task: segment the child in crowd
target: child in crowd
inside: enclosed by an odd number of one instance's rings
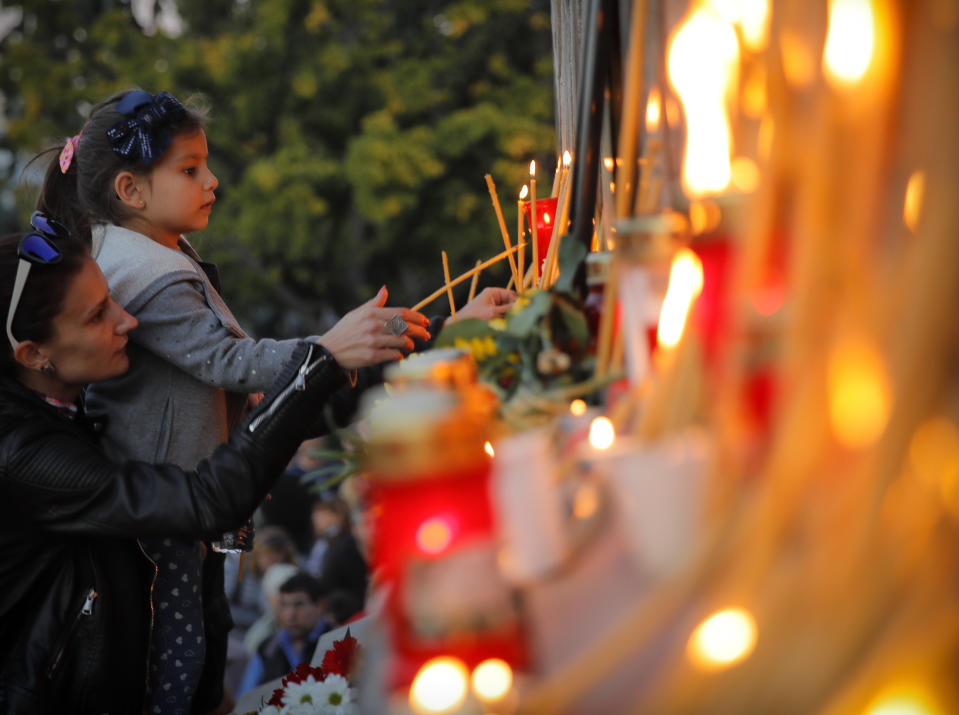
[[[95,259],[108,279],[112,297],[140,322],[129,343],[130,371],[124,376],[92,386],[87,396],[90,411],[107,417],[103,445],[112,457],[189,466],[208,456],[242,417],[250,395],[264,391],[277,376],[298,342],[248,338],[220,296],[217,267],[203,262],[183,235],[206,228],[216,197],[217,180],[208,167],[203,113],[185,107],[165,91],[154,96],[136,89],[113,96],[94,107],[80,134],[67,141],[47,170],[38,208],[66,220],[73,233],[90,239]],[[204,544],[170,538],[154,540],[144,546],[158,565],[150,689],[154,696],[149,712],[172,713],[212,710],[220,704],[230,616],[223,588],[222,555],[207,552]],[[414,348],[414,340],[427,341],[440,324],[410,310],[384,307],[388,294],[383,286],[375,298],[343,318],[365,336],[376,334],[370,362],[393,361]],[[491,318],[503,314],[515,296],[509,292],[489,288],[461,311],[465,316]],[[345,419],[355,403],[356,390],[346,389],[332,401],[335,413]]]
[[[318,497],[313,503],[312,518],[316,540],[304,566],[310,574],[326,583],[331,589],[344,590],[350,593],[358,604],[358,610],[364,606],[369,576],[367,564],[360,552],[350,526],[350,510],[348,504],[334,492]]]

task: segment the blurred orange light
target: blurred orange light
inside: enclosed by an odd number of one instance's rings
[[[874,9],[870,0],[830,0],[828,27],[823,59],[826,76],[833,84],[841,87],[856,83],[864,77],[873,58],[875,41],[875,20]]]
[[[662,100],[658,88],[654,87],[649,94],[647,102],[645,119],[647,131],[651,133],[657,131],[660,124],[662,112]]]
[[[591,422],[588,435],[588,440],[591,446],[598,450],[605,450],[612,446],[615,439],[615,430],[611,421],[605,417],[596,417]]]
[[[904,221],[910,231],[915,232],[918,224],[922,206],[925,184],[925,176],[924,172],[916,170],[910,176],[907,185],[904,199],[903,216]]]
[[[509,691],[512,686],[513,674],[510,665],[501,659],[493,658],[482,662],[474,669],[471,679],[473,690],[480,699],[486,702],[495,702],[502,699]]]
[[[449,656],[440,656],[427,661],[420,669],[412,682],[409,699],[412,706],[417,713],[428,714],[451,713],[463,704],[468,691],[469,674],[465,664],[459,659]]]
[[[828,381],[829,415],[834,434],[840,443],[851,448],[862,448],[875,442],[885,429],[891,409],[892,396],[885,365],[875,346],[865,339],[847,336],[836,344],[830,354],[828,364]]]
[[[687,652],[692,660],[701,667],[711,669],[729,666],[746,658],[754,649],[757,637],[757,629],[755,621],[749,612],[739,608],[730,608],[716,612],[698,625],[691,635],[687,645]]]
[[[415,539],[418,548],[425,553],[435,555],[443,552],[451,543],[453,536],[453,529],[448,520],[442,517],[432,517],[421,523],[416,532]]]
[[[702,264],[698,256],[687,247],[677,253],[672,262],[666,296],[661,310],[657,333],[658,344],[662,347],[673,348],[679,343],[691,304],[702,291],[704,278]]]
[[[687,135],[682,174],[683,187],[691,198],[722,192],[729,185],[730,177],[731,129],[726,109],[728,96],[738,80],[739,43],[732,25],[713,11],[701,7],[691,13],[671,37],[667,58],[668,75],[685,109]]]

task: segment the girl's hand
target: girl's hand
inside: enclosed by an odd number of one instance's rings
[[[476,318],[484,320],[489,320],[502,316],[516,300],[516,294],[512,291],[507,289],[494,287],[486,287],[474,299],[461,309],[457,311],[457,319],[464,318]]]
[[[429,319],[420,313],[404,308],[384,307],[388,294],[384,285],[375,297],[344,316],[325,334],[317,339],[318,343],[328,350],[341,367],[348,370],[400,359],[414,348],[413,339],[429,340]],[[408,325],[402,333],[395,336],[386,323],[397,314]]]

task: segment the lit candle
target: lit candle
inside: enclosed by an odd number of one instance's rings
[[[532,242],[533,243],[532,252],[534,271],[534,280],[538,285],[540,276],[540,264],[537,223],[535,219],[537,217],[536,206],[536,167],[535,160],[531,160],[529,169],[530,177],[530,200],[531,216],[534,220],[531,221]]]

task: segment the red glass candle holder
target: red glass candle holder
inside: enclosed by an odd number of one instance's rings
[[[487,422],[486,409],[463,390],[457,395],[412,387],[385,398],[386,392],[373,396],[380,401],[370,417],[370,453],[368,457],[368,493],[371,521],[371,565],[377,582],[386,589],[385,613],[392,646],[389,680],[393,690],[410,684],[422,664],[436,656],[454,656],[472,668],[488,658],[501,658],[517,669],[525,666],[527,659],[521,614],[513,591],[498,570],[495,516],[489,493],[491,462],[484,449]]]
[[[536,207],[536,219],[538,256],[540,263],[540,274],[542,273],[543,263],[549,247],[553,229],[556,219],[557,198],[537,198]],[[525,211],[527,227],[531,241],[532,231],[530,201],[525,201]],[[527,255],[532,255],[531,245]]]

